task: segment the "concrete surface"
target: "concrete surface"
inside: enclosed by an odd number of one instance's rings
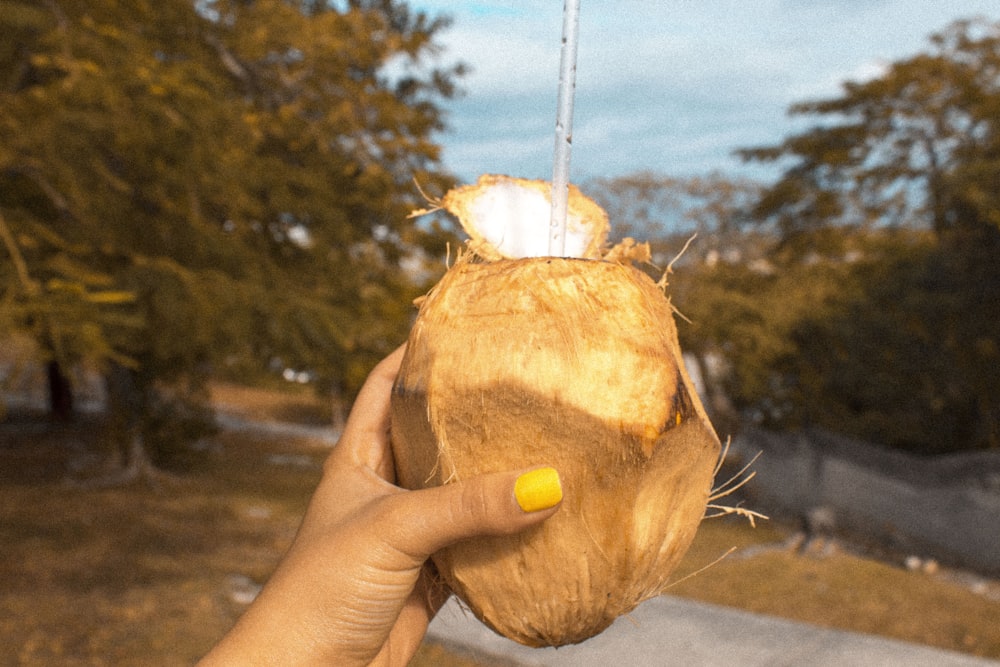
[[[479,622],[452,598],[433,621],[428,632],[428,639],[470,657],[497,661],[514,666],[575,667],[793,667],[845,667],[855,666],[892,667],[1000,667],[1000,662],[874,636],[828,629],[667,596],[647,601],[628,616],[620,618],[605,632],[581,644],[558,648],[530,649],[498,636]]]

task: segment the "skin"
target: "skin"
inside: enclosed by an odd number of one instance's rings
[[[355,403],[342,436],[324,466],[324,473],[292,546],[257,599],[220,643],[198,664],[204,667],[219,665],[406,665],[419,647],[431,619],[449,595],[435,577],[428,559],[434,552],[457,541],[480,536],[513,534],[546,520],[559,506],[531,513],[522,510],[514,497],[514,483],[523,470],[491,474],[435,488],[409,492],[396,486],[389,434],[389,408],[391,388],[405,349],[400,347],[371,372]]]

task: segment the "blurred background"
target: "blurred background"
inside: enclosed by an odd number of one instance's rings
[[[519,3],[263,0],[165,0],[149,3],[0,0],[0,431],[0,627],[3,664],[142,664],[188,664],[225,631],[258,590],[291,538],[339,423],[369,368],[406,338],[414,301],[445,271],[447,254],[462,243],[453,222],[441,215],[407,219],[430,198],[488,171],[548,179],[555,110],[561,2],[530,12]],[[734,515],[707,522],[684,568],[693,573],[735,546],[737,554],[668,593],[1000,658],[1000,282],[1000,19],[954,3],[812,3],[774,1],[755,9],[754,22],[725,3],[711,10],[628,1],[626,13],[582,7],[575,182],[609,212],[614,234],[651,243],[653,278],[667,277],[686,360],[720,435],[733,441],[721,480],[750,463],[757,476],[725,500],[772,516],[756,528]],[[453,659],[441,647],[427,646],[430,665]]]

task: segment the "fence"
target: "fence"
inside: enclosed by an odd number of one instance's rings
[[[991,574],[1000,574],[1000,452],[976,452],[933,457],[918,457],[857,442],[820,431],[807,431],[797,434],[778,434],[751,428],[732,440],[731,455],[745,461],[760,453],[753,467],[757,474],[747,487],[751,503],[762,509],[804,517],[818,509],[834,517],[837,526],[887,546]]]

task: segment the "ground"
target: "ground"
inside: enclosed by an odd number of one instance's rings
[[[214,395],[229,417],[226,429],[163,462],[165,474],[154,487],[144,483],[104,489],[89,483],[99,475],[104,454],[95,417],[58,425],[37,414],[10,413],[0,427],[0,596],[0,664],[41,665],[190,665],[229,628],[270,573],[293,536],[332,440],[330,432],[317,425],[328,411],[306,394],[277,394],[220,387]],[[1000,659],[1000,584],[970,573],[931,567],[909,569],[895,554],[876,558],[839,539],[802,549],[794,526],[766,520],[753,529],[745,519],[732,517],[707,520],[667,593],[838,628],[872,633]],[[413,665],[453,666],[479,664],[428,643]],[[296,427],[281,426],[292,418]]]

